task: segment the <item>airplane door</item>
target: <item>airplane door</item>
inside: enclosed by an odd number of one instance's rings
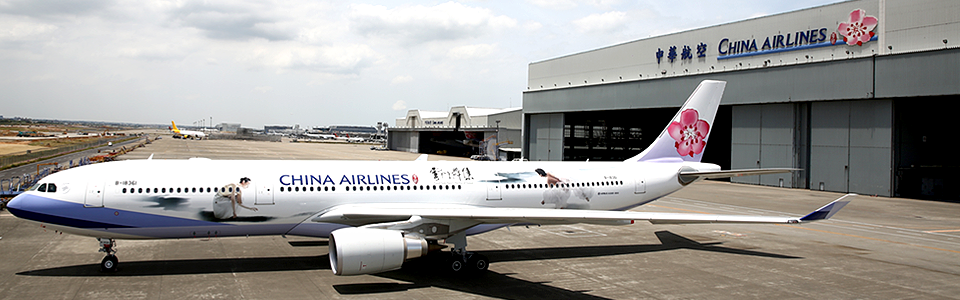
[[[274,199],[273,188],[272,186],[268,186],[256,185],[256,197],[255,204],[260,205],[270,205],[275,204]]]
[[[105,184],[101,183],[88,183],[84,200],[84,207],[103,207],[103,200],[104,188]]]
[[[501,190],[501,186],[499,181],[495,182],[492,182],[487,184],[487,200],[502,200]]]
[[[646,188],[645,181],[643,178],[639,178],[635,179],[635,194],[642,194],[646,192]]]

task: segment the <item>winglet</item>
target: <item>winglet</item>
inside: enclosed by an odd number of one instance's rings
[[[428,154],[422,154],[414,161],[427,161],[428,159]]]
[[[152,160],[154,156],[154,153],[150,153],[152,154],[146,159],[148,160]]]
[[[838,212],[841,209],[851,201],[841,201],[846,198],[853,196],[857,196],[857,194],[847,194],[816,210],[805,216],[800,218],[800,222],[808,222],[828,219]]]

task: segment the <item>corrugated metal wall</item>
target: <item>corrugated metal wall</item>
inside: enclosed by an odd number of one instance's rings
[[[799,168],[796,147],[796,127],[799,122],[795,118],[797,104],[783,103],[775,104],[733,106],[733,122],[731,148],[731,164],[733,169],[768,168]],[[773,186],[794,187],[804,187],[803,183],[795,181],[794,176],[789,173],[758,176],[752,176],[732,178],[731,182],[758,184]]]
[[[528,138],[530,151],[528,159],[532,161],[558,161],[562,160],[563,154],[563,146],[562,141],[564,127],[563,114],[543,114],[527,115],[530,125],[527,130],[529,134]]]
[[[840,101],[811,103],[811,155],[810,172],[811,188],[839,192],[850,192],[873,195],[892,196],[892,168],[893,154],[892,150],[893,136],[892,132],[893,114],[891,100],[871,100],[867,101]]]
[[[394,150],[418,153],[419,132],[414,131],[391,131],[389,135],[388,143],[387,147]]]

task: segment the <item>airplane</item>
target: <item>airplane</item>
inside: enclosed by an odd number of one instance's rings
[[[336,139],[336,135],[330,134],[321,134],[305,133],[304,136],[311,138],[324,140],[335,139]]]
[[[345,137],[342,137],[336,134],[334,134],[335,139],[339,140],[343,140],[352,143],[360,143],[365,141],[365,139],[360,137],[350,137],[348,133]]]
[[[182,138],[198,139],[202,139],[206,137],[206,133],[201,131],[181,130],[176,126],[174,121],[171,121],[172,125],[172,131],[178,136]]]
[[[848,203],[849,194],[800,217],[641,212],[627,211],[668,195],[700,179],[789,172],[794,169],[720,170],[719,165],[700,162],[726,82],[709,80],[701,82],[657,139],[641,153],[622,162],[567,162],[545,161],[494,162],[466,161],[428,161],[425,153],[414,161],[314,161],[214,160],[199,158],[180,160],[151,159],[109,162],[74,168],[52,174],[9,202],[7,208],[19,218],[39,223],[45,228],[97,238],[105,256],[99,265],[102,272],[117,271],[116,239],[169,239],[272,235],[291,235],[328,238],[330,267],[335,275],[373,274],[399,269],[406,260],[422,257],[441,257],[443,268],[456,274],[486,271],[490,261],[482,254],[466,251],[467,237],[510,225],[533,224],[537,225],[576,224],[626,225],[641,221],[657,224],[713,223],[802,224],[830,218]],[[443,245],[453,245],[449,251],[441,251]]]

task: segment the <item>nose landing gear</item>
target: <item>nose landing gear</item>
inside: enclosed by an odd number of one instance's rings
[[[108,255],[103,259],[100,264],[100,272],[117,272],[118,258],[113,254],[117,251],[113,248],[115,245],[115,240],[106,238],[101,238],[97,240],[99,240],[101,247],[99,252],[104,252]]]

